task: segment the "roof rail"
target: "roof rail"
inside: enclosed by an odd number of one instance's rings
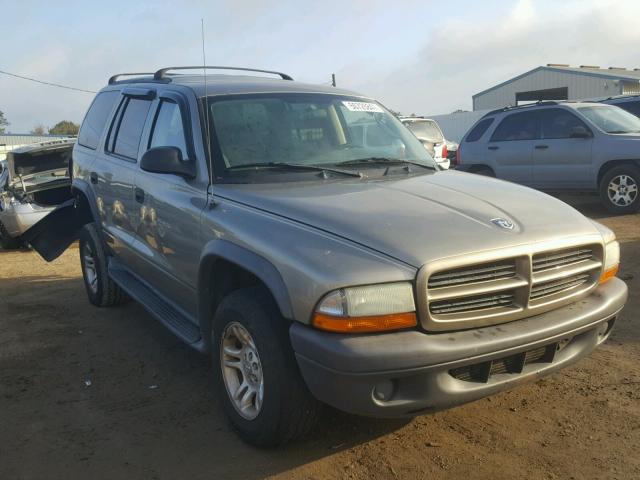
[[[114,75],[109,78],[108,83],[110,85],[115,83],[117,82],[119,77],[128,76],[154,75],[153,74],[153,72],[142,72],[138,73],[121,73]]]
[[[559,102],[551,100],[545,101],[538,101],[533,103],[522,105],[512,106],[508,106],[493,110],[485,114],[482,118],[493,114],[500,113],[507,111],[523,109],[529,108],[537,106],[554,105],[558,105]]]
[[[207,69],[230,70],[254,72],[272,74],[280,76],[284,80],[293,80],[293,78],[287,74],[275,71],[238,67],[216,66],[204,66],[192,66],[170,67],[163,68],[155,72],[154,76],[154,80],[158,80],[167,79],[167,71],[178,70],[198,70]]]

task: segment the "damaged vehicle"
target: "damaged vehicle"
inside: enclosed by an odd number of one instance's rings
[[[417,137],[375,99],[345,90],[295,82],[286,74],[240,68],[244,75],[202,75],[202,66],[169,68],[128,78],[116,75],[96,96],[84,120],[73,153],[73,197],[23,235],[44,258],[52,259],[79,237],[79,258],[88,300],[98,307],[111,307],[133,298],[180,339],[210,358],[212,378],[222,407],[243,439],[258,446],[283,444],[307,432],[318,418],[323,403],[353,414],[377,417],[412,417],[467,403],[541,378],[584,358],[608,338],[627,299],[627,285],[617,277],[621,250],[613,232],[555,198],[522,186],[492,178],[440,168]]]
[[[75,139],[42,142],[22,147],[9,152],[6,161],[2,161],[0,175],[0,243],[3,249],[14,249],[22,246],[21,235],[55,209],[58,205],[71,198],[70,162]]]

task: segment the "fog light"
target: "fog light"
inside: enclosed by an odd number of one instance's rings
[[[373,395],[376,400],[383,401],[387,401],[391,399],[393,395],[395,389],[394,382],[390,380],[386,380],[379,383],[375,386],[373,391]]]

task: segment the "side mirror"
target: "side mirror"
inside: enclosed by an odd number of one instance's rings
[[[182,157],[182,153],[179,148],[171,146],[161,146],[152,148],[143,154],[140,164],[141,169],[148,172],[164,174],[173,174],[188,178],[195,178],[195,165],[189,161],[183,161]]]
[[[570,138],[591,138],[592,134],[585,127],[581,126],[574,126],[570,131]]]

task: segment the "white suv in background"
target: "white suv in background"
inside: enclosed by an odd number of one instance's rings
[[[400,117],[401,122],[409,128],[425,147],[440,166],[447,170],[450,165],[450,160],[448,157],[448,151],[447,142],[442,131],[436,121],[431,119],[427,119],[422,117]]]

